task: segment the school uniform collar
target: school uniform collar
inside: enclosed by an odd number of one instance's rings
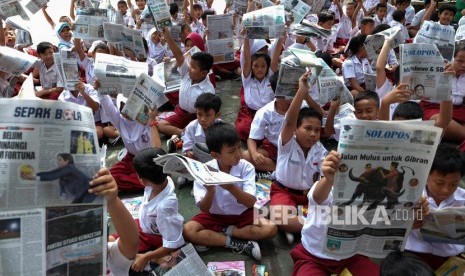
[[[195,137],[202,137],[204,135],[204,131],[202,127],[198,121],[196,123],[195,130],[195,134],[194,132]]]
[[[449,206],[453,204],[454,202],[459,201],[465,202],[465,190],[459,187],[453,194],[441,202],[439,206],[436,203],[433,197],[428,195],[427,188],[426,186],[423,192],[423,193],[427,198],[430,205],[435,208],[441,208]]]
[[[81,93],[79,92],[76,98],[70,90],[66,90],[62,93],[64,93],[63,97],[65,100],[74,99],[82,98],[83,97]]]
[[[207,74],[207,77],[206,75],[205,79],[198,83],[192,84],[192,79],[191,82],[191,86],[199,86],[199,88],[204,89],[208,88],[209,85],[208,85],[210,82],[209,78],[209,74]]]
[[[146,201],[154,204],[157,205],[167,196],[173,193],[174,193],[174,186],[173,182],[170,177],[167,177],[167,182],[168,182],[165,188],[151,200],[149,201],[150,196],[153,189],[153,188],[149,186],[145,187],[145,191],[147,191],[144,196]]]
[[[54,70],[56,68],[56,64],[55,63],[51,66],[48,68],[47,67],[44,61],[42,59],[42,63],[45,69],[45,73],[47,73]]]
[[[296,144],[296,149],[298,150],[294,150],[291,154],[291,159],[294,160],[300,160],[300,156],[301,157],[305,158],[305,163],[312,159],[313,156],[320,156],[320,153],[323,147],[323,146],[319,141],[312,146],[308,152],[306,158],[303,150],[299,144],[298,143],[295,137],[294,136],[294,140]]]

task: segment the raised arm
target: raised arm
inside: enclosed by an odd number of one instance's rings
[[[386,76],[385,68],[390,50],[391,50],[393,41],[392,37],[386,37],[380,53],[377,60],[376,67],[376,86],[377,88],[381,88],[387,79]]]
[[[55,28],[55,24],[51,17],[49,15],[47,11],[46,10],[48,6],[46,5],[44,5],[41,10],[42,10],[42,12],[46,20],[52,28],[53,29]],[[72,2],[73,4],[75,3],[73,2]]]
[[[390,121],[390,108],[391,104],[397,103],[401,103],[407,101],[409,101],[410,97],[413,93],[413,92],[414,91],[406,89],[409,87],[407,83],[400,83],[391,91],[384,96],[381,100],[381,104],[380,109],[378,115],[378,120]]]
[[[168,45],[172,52],[177,62],[177,66],[179,67],[183,65],[185,59],[181,49],[179,47],[171,36],[169,31],[168,28],[165,27],[163,30],[164,36]]]
[[[97,102],[91,97],[86,93],[85,84],[81,81],[80,81],[75,85],[75,89],[80,92],[89,107],[95,112],[100,108],[100,104]]]
[[[0,46],[5,46],[5,40],[4,31],[2,18],[0,18]]]
[[[342,16],[346,13],[344,13],[340,0],[333,0],[333,2],[336,6],[338,10],[340,16],[342,19]]]
[[[284,37],[280,38],[279,39],[277,42],[276,47],[273,52],[271,59],[270,68],[273,73],[278,71],[279,67],[279,57],[280,57],[283,46],[285,40],[286,34],[284,34]],[[249,52],[249,57],[250,55],[250,50]],[[251,62],[248,63],[251,64]]]
[[[149,122],[148,122],[151,127],[152,142],[152,146],[156,148],[162,148],[161,141],[157,125],[156,124],[156,116],[158,112],[158,110],[156,106],[149,114]]]
[[[356,27],[357,25],[357,19],[359,12],[363,7],[363,1],[361,0],[357,0],[357,4],[355,9],[352,15],[351,19],[352,25],[352,29]]]
[[[190,14],[193,21],[194,25],[197,25],[198,24],[198,20],[194,14],[193,0],[189,0],[189,2]]]
[[[70,8],[69,13],[70,17],[74,22],[75,20],[75,4],[74,0],[70,0],[71,4],[70,2]]]
[[[436,9],[436,8],[438,4],[436,0],[432,0],[430,5],[429,7],[426,11],[423,17],[422,22],[422,23],[427,20],[430,20],[431,16]]]
[[[84,50],[82,46],[82,43],[81,39],[77,38],[74,38],[74,48],[79,57],[80,61],[83,61],[86,57],[86,55]]]
[[[242,70],[243,76],[246,78],[250,76],[251,72],[251,55],[250,44],[250,40],[247,36],[244,40],[242,49],[243,53],[244,62]]]
[[[340,154],[333,150],[326,157],[322,164],[321,170],[323,175],[321,179],[316,185],[315,189],[313,193],[313,200],[318,204],[323,203],[328,197],[332,189],[334,182],[334,176],[336,171],[339,166],[340,158]]]

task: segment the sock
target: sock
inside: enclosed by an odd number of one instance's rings
[[[231,237],[230,236],[226,236],[226,242],[225,247],[227,248],[231,248],[230,243],[231,245]]]

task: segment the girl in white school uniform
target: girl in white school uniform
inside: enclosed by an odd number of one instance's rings
[[[358,35],[351,40],[348,46],[348,52],[350,56],[347,60],[345,60],[342,66],[342,71],[344,79],[345,84],[351,91],[354,97],[360,92],[365,91],[365,79],[364,74],[367,73],[372,74],[373,71],[369,62],[367,58],[367,52],[365,48],[364,44],[366,37],[365,35]]]

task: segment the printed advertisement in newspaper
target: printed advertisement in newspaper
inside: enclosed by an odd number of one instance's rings
[[[232,14],[225,14],[223,15],[207,15],[208,36],[207,45],[209,53],[213,55],[215,64],[226,63],[234,61],[234,57],[235,51],[234,47]]]
[[[407,236],[412,226],[414,219],[422,211],[412,209],[422,195],[426,182],[442,132],[440,128],[423,124],[402,123],[398,121],[392,122],[384,122],[366,121],[354,119],[342,119],[338,151],[342,156],[339,167],[334,179],[332,208],[330,212],[331,216],[323,246],[325,254],[337,258],[347,258],[357,253],[376,258],[383,258],[392,251],[403,250]]]
[[[156,276],[174,276],[197,275],[212,275],[196,251],[192,244],[189,243],[180,249],[172,253],[172,260],[169,264],[175,266],[171,268],[166,268],[159,265],[152,273]]]
[[[80,9],[76,11],[76,18],[74,26],[73,36],[77,38],[97,40],[101,40],[105,39],[104,32],[103,22],[109,22],[109,19],[107,15],[107,9],[102,9],[88,8],[86,9]]]
[[[47,4],[50,0],[31,0],[24,6],[33,14],[37,13],[43,6]]]
[[[445,59],[452,61],[453,56],[455,47],[455,31],[452,26],[448,26],[442,25],[436,22],[428,21],[424,21],[424,22],[414,39],[413,42],[414,43],[436,44],[437,47]]]
[[[100,94],[110,94],[115,95],[122,92],[125,97],[128,97],[134,86],[138,77],[143,73],[148,73],[148,67],[147,63],[131,61],[123,57],[104,54],[99,54],[95,60],[94,72],[101,85],[99,89]]]
[[[465,244],[465,207],[449,207],[441,209],[431,210],[429,216],[425,219],[425,223],[420,230],[424,240],[432,242],[436,242],[456,244]]]
[[[411,100],[418,100],[422,99],[434,101],[441,101],[450,100],[451,96],[451,82],[452,74],[444,74],[444,59],[435,44],[422,44],[414,43],[412,44],[404,44],[400,45],[400,79],[402,83],[409,83],[409,88],[415,92],[411,97]]]
[[[24,9],[18,0],[0,0],[0,19],[1,17],[5,21],[8,17],[12,17],[18,15],[23,19],[25,20],[29,20],[29,18]]]
[[[137,58],[141,59],[146,58],[146,52],[144,47],[142,35],[139,30],[132,29],[127,27],[120,24],[115,24],[107,22],[103,22],[104,35],[105,39],[111,44],[118,50],[124,53],[124,49],[128,49],[132,51]]]
[[[64,85],[64,88],[71,91],[75,90],[75,86],[80,80],[78,69],[78,63],[76,57],[74,53],[71,49],[63,49],[58,53],[53,54],[54,61],[59,71],[59,73]]]
[[[28,70],[35,65],[38,61],[37,57],[32,56],[9,47],[4,46],[0,46],[0,71],[2,71],[13,74],[13,75],[18,76]]]
[[[285,30],[285,17],[284,8],[282,5],[265,8],[244,14],[242,23],[246,29],[247,33],[247,37],[251,39],[262,39],[279,38],[283,37]]]
[[[164,27],[168,27],[172,25],[171,18],[169,11],[169,8],[166,2],[167,1],[152,0],[148,0],[147,2],[147,6],[149,9],[154,19],[156,28],[160,31],[162,31]]]
[[[400,28],[396,27],[393,27],[386,30],[376,34],[372,35],[368,35],[364,43],[365,48],[367,52],[367,55],[370,60],[376,60],[380,53],[385,40],[388,37],[392,37],[392,49],[397,47],[404,42]]]
[[[145,73],[142,73],[137,80],[135,85],[131,92],[125,105],[121,113],[126,115],[130,118],[144,125],[148,124],[149,118],[149,113],[153,110],[155,106],[159,107],[167,102],[168,98],[165,96],[164,91],[165,87],[161,84],[160,84]]]
[[[300,23],[311,10],[311,7],[301,0],[285,0],[280,3],[285,6],[284,7],[287,12],[292,12],[294,19],[293,23]]]
[[[104,213],[103,198],[88,193],[89,182],[100,167],[98,144],[95,129],[93,114],[90,108],[70,103],[30,100],[18,100],[0,99],[0,105],[3,115],[0,119],[0,238],[0,255],[10,257],[8,262],[4,257],[0,262],[3,275],[69,275],[77,273],[79,275],[105,275],[106,251],[106,226],[104,222]]]

